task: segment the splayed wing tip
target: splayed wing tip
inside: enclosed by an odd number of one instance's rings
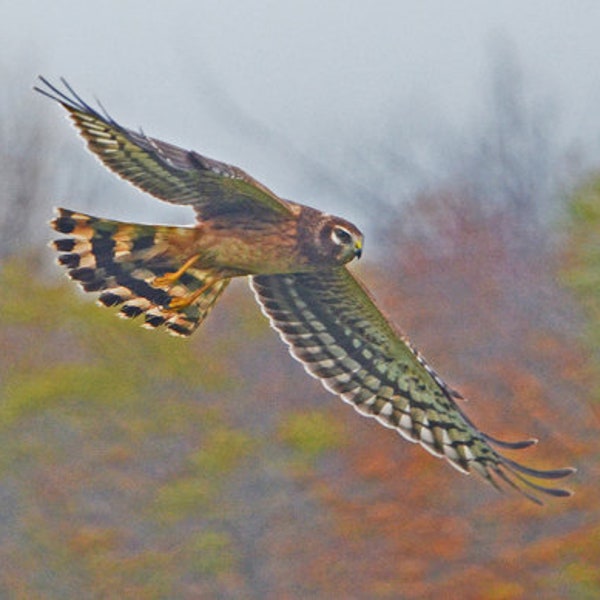
[[[482,434],[485,440],[496,446],[507,449],[523,449],[531,447],[538,444],[539,440],[536,438],[530,438],[526,440],[522,440],[514,442],[510,442],[503,440],[498,439],[490,435],[486,434]]]
[[[541,470],[529,468],[504,457],[502,457],[502,462],[491,471],[525,497],[539,505],[545,504],[538,496],[527,490],[529,489],[547,496],[556,497],[570,497],[574,495],[573,490],[562,488],[555,488],[539,484],[531,479],[536,479],[551,480],[564,478],[576,472],[575,468],[571,467],[549,470]]]
[[[556,469],[552,469],[544,470],[527,467],[510,459],[503,457],[502,463],[508,468],[514,472],[517,472],[527,476],[539,479],[560,479],[568,476],[577,471],[574,467],[568,467]]]

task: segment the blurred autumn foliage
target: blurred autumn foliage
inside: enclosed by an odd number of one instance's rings
[[[594,365],[600,362],[600,176],[596,174],[588,178],[574,193],[569,206],[569,221],[567,231],[569,242],[566,247],[563,280],[575,293],[580,304],[585,311],[586,323],[584,330],[586,343],[593,357]],[[590,380],[596,383],[592,396],[596,403],[600,403],[600,381],[592,376]]]
[[[379,229],[369,245],[383,247],[380,261],[353,266],[381,304],[450,384],[467,396],[463,408],[481,429],[504,440],[540,437],[538,448],[512,453],[522,462],[541,469],[575,465],[579,472],[566,483],[577,493],[570,499],[549,500],[542,508],[509,491],[503,494],[479,480],[461,474],[378,424],[360,417],[307,376],[268,327],[243,283],[232,285],[206,323],[189,342],[146,331],[97,307],[45,263],[48,251],[6,252],[0,271],[0,428],[0,598],[492,598],[596,598],[600,596],[600,427],[599,422],[600,342],[600,180],[598,176],[577,190],[569,202],[569,218],[556,226],[542,224],[518,203],[485,206],[468,185],[451,184],[418,196]]]

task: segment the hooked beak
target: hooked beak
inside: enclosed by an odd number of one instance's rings
[[[354,252],[356,259],[360,259],[362,255],[362,240],[357,240],[355,243]]]

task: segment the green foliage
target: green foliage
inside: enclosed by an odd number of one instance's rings
[[[190,561],[191,573],[195,575],[206,576],[214,576],[229,572],[236,566],[236,557],[235,548],[230,536],[225,533],[216,531],[207,531],[195,535],[188,545],[190,555]]]
[[[569,205],[570,211],[569,248],[571,261],[565,274],[567,280],[580,297],[584,303],[592,312],[591,316],[600,320],[600,175],[580,188],[573,196]]]
[[[203,478],[199,479],[193,476],[183,479],[178,479],[163,486],[158,492],[153,509],[160,521],[172,523],[174,521],[184,519],[198,510],[207,510],[216,500],[217,489],[215,485]]]
[[[564,574],[568,577],[570,592],[570,597],[580,600],[594,600],[598,598],[600,593],[600,583],[597,565],[593,565],[580,561],[568,564],[565,568]]]
[[[69,399],[84,398],[89,403],[96,402],[109,403],[110,399],[137,395],[138,391],[136,382],[127,377],[114,377],[114,371],[105,366],[71,365],[62,364],[40,369],[25,378],[18,371],[5,381],[3,388],[5,400],[0,407],[0,424],[4,426],[28,414],[52,408],[52,405],[65,402]]]
[[[13,514],[10,531],[0,531],[5,542],[0,549],[0,589],[21,590],[21,597],[70,598],[70,590],[93,590],[98,597],[169,598],[183,576],[213,577],[231,568],[238,559],[227,535],[212,530],[181,532],[176,541],[182,553],[176,565],[171,554],[155,542],[139,547],[136,538],[169,538],[177,524],[205,513],[216,523],[229,521],[233,508],[221,498],[230,477],[257,449],[251,436],[229,424],[220,407],[223,397],[239,388],[229,362],[230,344],[222,342],[209,350],[159,332],[147,332],[134,323],[116,319],[112,310],[100,309],[66,282],[57,284],[44,281],[34,256],[5,262],[0,271],[0,345],[4,351],[0,369],[0,422],[3,437],[0,466],[3,477],[15,481]],[[110,496],[110,518],[94,519],[95,502]],[[154,474],[154,466],[166,460],[171,474],[165,478]]]
[[[31,257],[5,264],[0,273],[0,347],[0,419],[2,438],[0,449],[0,596],[23,598],[94,598],[345,597],[416,598],[437,595],[510,598],[557,593],[586,598],[598,593],[598,532],[589,525],[598,521],[597,433],[582,401],[579,346],[536,321],[526,309],[545,312],[535,288],[540,261],[517,288],[505,277],[499,287],[510,301],[507,310],[498,304],[494,277],[516,265],[488,248],[499,247],[497,223],[468,222],[473,226],[455,230],[445,243],[468,238],[469,256],[444,261],[422,254],[423,245],[403,238],[401,256],[391,256],[384,277],[372,287],[388,304],[443,373],[461,373],[460,359],[472,367],[467,396],[476,400],[464,406],[470,416],[500,437],[534,433],[545,439],[535,455],[513,456],[544,468],[572,464],[580,467],[574,499],[552,501],[541,508],[460,475],[394,433],[353,416],[335,418],[322,406],[340,402],[324,391],[304,394],[307,378],[268,329],[246,293],[236,295],[235,286],[190,341],[176,339],[115,318],[112,310],[97,308],[71,284],[44,280]],[[573,221],[573,249],[586,239],[571,272],[585,301],[594,301],[594,267],[597,232],[589,225],[597,215],[593,204],[583,204]],[[503,384],[496,393],[488,375],[496,373]],[[485,337],[485,352],[467,353]],[[422,335],[429,330],[433,338],[421,345]],[[555,307],[562,295],[547,294]],[[452,290],[441,303],[439,289]],[[403,282],[400,297],[393,281]]]
[[[586,341],[596,364],[596,371],[600,381],[600,175],[596,175],[574,193],[569,205],[568,250],[567,264],[563,272],[563,279],[575,293],[585,312],[587,319],[585,330]],[[600,382],[595,395],[600,402]]]
[[[182,520],[200,510],[206,513],[217,514],[220,508],[219,497],[228,475],[242,464],[251,454],[256,445],[246,433],[220,425],[209,431],[202,439],[201,448],[189,455],[186,460],[185,475],[168,482],[159,489],[153,508],[159,520],[171,522]]]
[[[325,452],[339,448],[343,443],[343,437],[339,426],[334,419],[322,412],[314,410],[305,412],[298,412],[288,415],[282,423],[279,430],[280,439],[300,455],[310,460],[317,458]]]
[[[135,324],[115,319],[113,311],[100,310],[88,301],[82,301],[71,285],[49,286],[37,280],[28,265],[17,261],[9,261],[0,272],[0,286],[5,292],[0,298],[0,323],[8,340],[17,327],[19,339],[28,341],[21,352],[18,344],[9,352],[1,370],[0,392],[5,399],[0,407],[0,425],[7,425],[25,414],[46,409],[56,402],[83,399],[87,402],[118,403],[128,404],[141,399],[152,390],[168,396],[171,388],[187,388],[195,386],[208,390],[231,389],[232,383],[217,360],[210,362],[206,369],[198,369],[197,358],[185,341],[143,330]],[[45,337],[34,343],[41,331]]]
[[[241,464],[244,459],[250,455],[255,446],[255,441],[242,431],[232,429],[222,428],[210,432],[202,442],[202,447],[189,457],[189,462],[194,468],[196,474],[208,477],[230,472]]]

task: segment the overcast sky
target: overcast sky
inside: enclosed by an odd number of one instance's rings
[[[125,0],[104,0],[100,2],[0,0],[0,31],[4,72],[16,74],[26,96],[39,72],[54,80],[64,75],[85,98],[99,97],[117,120],[130,127],[142,126],[145,132],[242,166],[282,195],[315,204],[319,203],[293,195],[303,189],[292,175],[285,153],[279,158],[240,128],[239,109],[309,154],[330,153],[324,147],[356,130],[377,129],[395,111],[434,123],[439,118],[459,128],[482,108],[494,46],[508,45],[519,59],[528,87],[552,98],[559,111],[565,135],[597,150],[600,136],[600,1],[506,0],[495,2],[479,0],[361,1],[323,0],[289,1]],[[316,142],[319,132],[327,132],[329,140]],[[55,110],[39,101],[39,111]],[[57,119],[66,136],[74,134]],[[399,124],[410,131],[416,123]]]

